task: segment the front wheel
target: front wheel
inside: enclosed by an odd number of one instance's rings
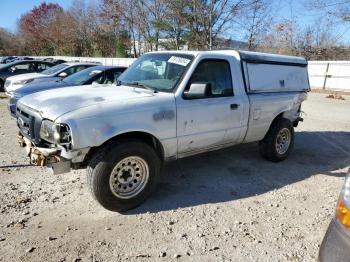
[[[266,159],[271,161],[276,162],[282,161],[286,159],[290,153],[294,145],[294,129],[292,123],[287,119],[280,119],[274,122],[273,122],[269,130],[264,139],[259,142],[259,150],[261,155]]]
[[[136,207],[146,200],[152,192],[156,185],[160,176],[161,164],[160,158],[152,147],[145,143],[135,140],[128,140],[107,146],[98,151],[89,163],[87,171],[88,184],[95,199],[105,208],[112,211],[122,212]]]

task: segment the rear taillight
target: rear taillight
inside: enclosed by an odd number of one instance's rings
[[[336,215],[338,220],[343,226],[349,230],[350,230],[350,172],[346,177],[342,190],[340,194],[337,206]]]

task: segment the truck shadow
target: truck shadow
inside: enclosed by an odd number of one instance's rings
[[[147,212],[151,213],[205,204],[226,202],[261,194],[298,182],[318,174],[333,176],[345,176],[345,173],[333,172],[335,171],[350,166],[350,132],[296,132],[294,149],[288,159],[279,163],[273,163],[265,160],[260,157],[257,143],[246,144],[222,150],[199,155],[168,164],[163,170],[163,175],[156,191],[147,201],[137,209],[132,210],[127,214],[138,214]]]

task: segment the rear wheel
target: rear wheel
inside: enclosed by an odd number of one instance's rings
[[[276,162],[282,161],[286,159],[290,153],[294,145],[294,129],[292,123],[287,119],[279,119],[272,124],[268,132],[262,141],[259,142],[259,146],[260,154],[266,159],[271,161]]]
[[[96,153],[89,163],[87,176],[90,189],[93,196],[100,204],[108,210],[122,212],[136,207],[146,200],[152,192],[156,185],[160,176],[161,164],[159,157],[153,148],[147,144],[136,140],[125,140],[125,141],[106,146]]]

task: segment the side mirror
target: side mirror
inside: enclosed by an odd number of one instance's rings
[[[65,72],[61,72],[58,76],[62,78],[67,77],[67,73]]]
[[[211,93],[211,84],[209,83],[192,83],[190,86],[189,90],[185,91],[184,93],[184,97],[187,99],[197,99],[209,97]]]

